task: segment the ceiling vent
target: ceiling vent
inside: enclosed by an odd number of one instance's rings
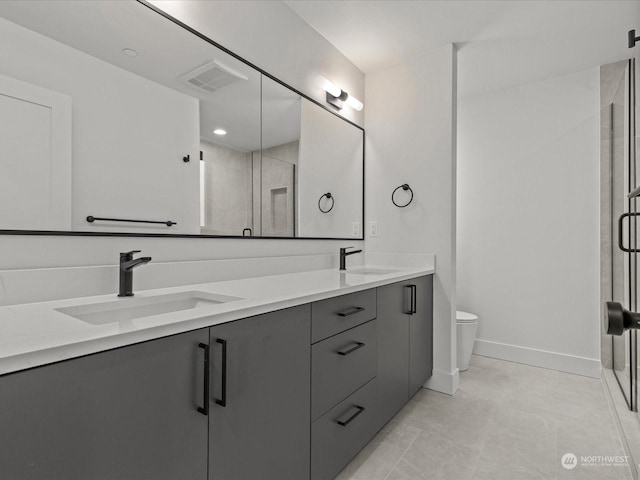
[[[199,90],[209,93],[213,93],[224,87],[241,80],[248,80],[248,77],[225,65],[215,60],[213,60],[181,77],[186,83]]]

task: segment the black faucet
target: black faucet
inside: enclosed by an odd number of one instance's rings
[[[152,259],[152,257],[140,257],[134,260],[133,255],[141,252],[137,250],[128,252],[120,253],[120,265],[119,292],[118,297],[129,297],[134,296],[132,291],[133,283],[133,269],[141,265],[149,263]]]
[[[340,248],[340,270],[346,270],[346,257],[350,255],[362,252],[362,250],[356,250],[348,252],[347,251],[348,248],[354,248],[352,247],[347,247],[343,248]]]

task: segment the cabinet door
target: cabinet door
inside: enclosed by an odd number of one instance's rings
[[[0,477],[14,480],[25,479],[69,480],[160,479],[207,479],[207,431],[208,419],[196,410],[202,401],[204,367],[202,350],[198,343],[208,341],[208,329],[195,331],[91,355],[0,377]]]
[[[410,355],[409,364],[409,397],[413,396],[422,386],[432,374],[433,362],[433,276],[431,275],[410,280],[408,284],[413,290],[414,299],[413,312],[409,317],[409,351]]]
[[[406,282],[400,282],[377,288],[377,377],[379,421],[378,428],[382,426],[405,405],[409,398],[409,325],[408,316],[405,312],[407,291]]]
[[[213,364],[210,435],[210,460],[209,479],[214,480],[270,480],[302,479],[310,477],[310,304],[246,319],[210,328]]]

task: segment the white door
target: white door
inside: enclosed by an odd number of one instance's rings
[[[0,75],[0,230],[71,230],[71,100],[69,96]]]

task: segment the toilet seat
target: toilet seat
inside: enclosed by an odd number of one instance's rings
[[[478,320],[478,316],[475,315],[467,312],[461,311],[456,311],[456,319],[457,323],[470,323],[475,322]]]

